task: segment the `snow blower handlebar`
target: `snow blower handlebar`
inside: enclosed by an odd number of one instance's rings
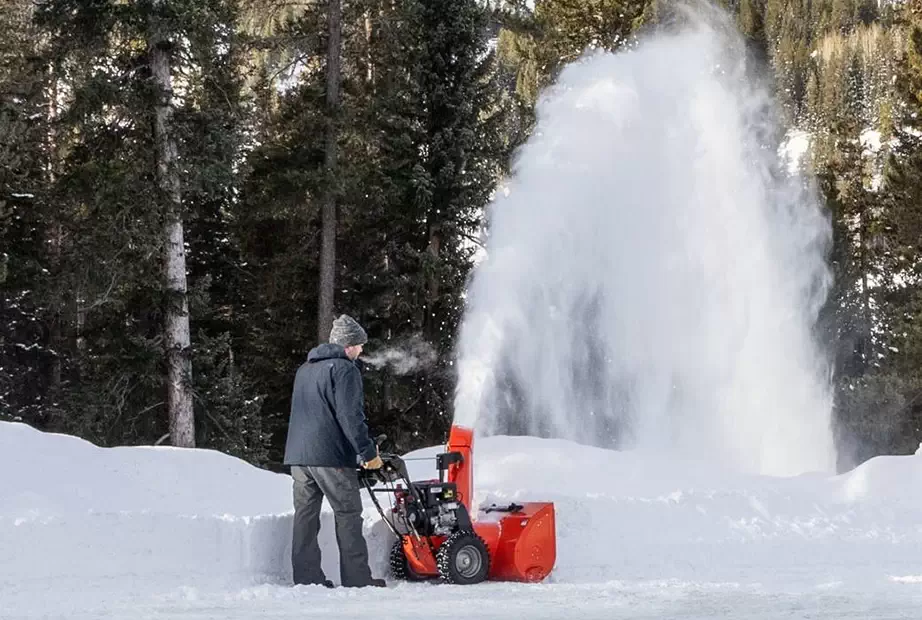
[[[452,425],[445,452],[435,455],[435,459],[440,482],[447,482],[456,485],[458,498],[469,512],[473,493],[473,464],[472,460],[473,442],[473,431],[469,428]],[[395,454],[378,452],[383,464],[380,469],[371,470],[359,468],[359,476],[364,485],[371,487],[379,483],[405,482],[412,489],[410,477],[404,459]],[[376,445],[381,446],[387,445],[388,437],[382,434],[376,437]]]
[[[406,487],[406,492],[418,497],[418,493],[411,481],[404,460],[396,454],[384,453],[378,453],[383,463],[381,468],[375,469],[369,469],[359,468],[358,473],[359,481],[365,488],[376,509],[383,521],[395,536],[399,538],[402,534],[397,529],[394,523],[386,514],[377,497],[376,493],[387,493],[394,494],[399,492],[399,487],[395,488],[394,484],[403,483]],[[373,487],[383,483],[383,488],[377,489]],[[420,534],[414,531],[414,536],[419,540]]]
[[[401,481],[409,482],[409,475],[404,461],[398,455],[386,453],[379,453],[382,463],[382,467],[378,469],[371,469],[359,468],[359,477],[366,480],[373,486],[379,482],[386,483],[391,483]]]
[[[388,438],[386,434],[382,434],[375,437],[374,441],[378,451],[378,455],[382,461],[382,467],[378,469],[367,469],[363,467],[358,467],[358,472],[360,481],[368,481],[373,486],[378,482],[394,482],[402,478],[409,478],[405,465],[399,456],[385,452],[381,452],[381,448],[389,443]]]

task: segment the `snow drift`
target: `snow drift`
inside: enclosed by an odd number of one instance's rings
[[[860,588],[919,576],[922,551],[922,456],[876,458],[846,475],[779,478],[730,474],[700,462],[665,461],[627,452],[617,452],[556,440],[521,437],[492,437],[478,440],[475,450],[475,501],[550,500],[556,503],[558,522],[558,564],[545,586],[644,580],[781,582],[807,579],[850,584]],[[289,476],[262,471],[232,457],[211,451],[137,447],[102,449],[74,437],[42,433],[22,424],[1,423],[0,438],[0,591],[53,594],[62,583],[95,585],[114,582],[119,590],[167,591],[180,587],[242,587],[256,583],[287,583],[290,573],[291,486]],[[384,575],[391,538],[366,498],[366,528],[375,575]],[[338,581],[336,546],[332,534],[332,516],[326,507],[321,536],[327,575]],[[411,471],[418,480],[436,475],[430,460],[412,460]],[[419,459],[434,455],[442,448],[434,447],[407,455]]]
[[[22,580],[94,579],[122,575],[143,577],[183,575],[184,579],[274,573],[282,564],[286,543],[287,477],[261,471],[227,455],[211,451],[137,447],[102,449],[80,439],[63,435],[43,434],[23,424],[3,423],[0,430],[0,536],[0,570],[0,586]]]

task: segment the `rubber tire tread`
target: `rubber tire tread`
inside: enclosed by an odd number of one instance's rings
[[[391,548],[389,563],[393,577],[398,580],[415,581],[425,581],[427,578],[416,573],[410,568],[403,548],[403,539],[398,539]]]
[[[442,582],[454,584],[469,585],[485,581],[489,573],[490,565],[490,557],[488,549],[484,540],[474,532],[469,530],[460,530],[452,535],[442,543],[437,552],[437,566]],[[451,560],[453,548],[462,547],[472,543],[480,549],[482,557],[482,566],[480,571],[474,579],[465,579],[453,573]]]

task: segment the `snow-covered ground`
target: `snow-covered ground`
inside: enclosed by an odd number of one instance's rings
[[[253,618],[450,618],[461,614],[485,618],[837,618],[922,618],[922,456],[876,458],[844,476],[806,475],[790,478],[739,476],[700,464],[597,449],[561,441],[503,437],[480,439],[475,449],[477,497],[483,502],[532,499],[556,502],[559,558],[553,575],[543,584],[487,583],[471,587],[391,582],[389,589],[332,589],[288,586],[291,502],[289,477],[266,472],[220,453],[162,448],[101,449],[73,437],[44,434],[20,424],[1,423],[0,440],[0,618],[248,619]],[[384,575],[390,536],[368,504],[366,526],[376,575]],[[322,533],[328,576],[338,580],[331,514],[326,513]],[[415,478],[435,475],[431,460],[413,460]],[[435,454],[436,448],[409,455],[416,458]]]

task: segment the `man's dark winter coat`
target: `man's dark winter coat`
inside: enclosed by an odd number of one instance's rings
[[[309,351],[307,362],[298,369],[294,384],[284,463],[288,465],[327,467],[355,467],[359,464],[358,455],[365,462],[377,456],[377,449],[369,434],[364,412],[364,397],[361,373],[355,363],[348,358],[342,345],[323,344]]]

